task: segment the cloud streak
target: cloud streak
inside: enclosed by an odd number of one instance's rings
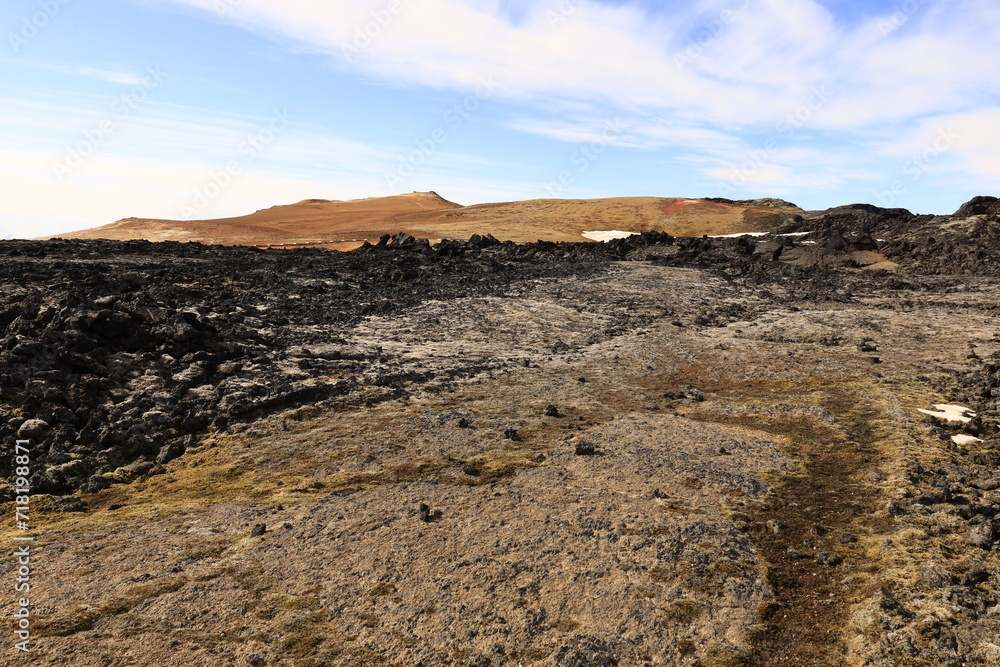
[[[0,58],[0,62],[43,69],[69,75],[89,78],[111,83],[134,86],[143,84],[144,77],[136,74],[119,70],[110,70],[91,66],[42,62],[20,59]]]
[[[854,27],[843,26],[820,4],[811,0],[740,0],[699,3],[684,15],[653,17],[633,5],[615,6],[584,0],[566,20],[552,28],[545,18],[556,4],[543,2],[523,9],[516,24],[505,18],[499,3],[456,0],[415,0],[407,2],[351,66],[390,80],[424,86],[469,89],[487,72],[503,82],[503,94],[522,99],[562,97],[624,108],[686,111],[713,122],[741,125],[770,122],[798,100],[809,87],[823,82],[846,92],[822,123],[830,127],[898,121],[924,114],[949,111],[973,101],[974,91],[998,88],[1000,76],[992,66],[1000,52],[1000,29],[984,30],[981,11],[998,12],[979,0],[952,0],[945,9],[927,1],[889,35],[878,27],[893,15],[872,18]],[[328,53],[339,65],[344,51],[379,11],[379,2],[324,3],[318,0],[246,0],[224,19]],[[739,13],[687,68],[676,64],[703,25],[711,25],[724,11]],[[216,0],[169,0],[211,12]]]
[[[598,119],[625,116],[630,128],[615,142],[634,147],[675,146],[717,159],[754,146],[745,134],[772,130],[801,107],[818,85],[836,92],[829,101],[809,115],[807,131],[871,142],[872,147],[888,147],[927,119],[965,114],[971,124],[993,123],[985,117],[996,105],[1000,82],[1000,9],[985,0],[916,0],[849,26],[815,0],[714,0],[691,4],[678,13],[586,0],[570,3],[510,3],[486,0],[415,0],[400,2],[390,21],[377,27],[362,53],[343,57],[384,9],[384,2],[346,1],[328,4],[319,0],[246,0],[222,19],[330,57],[335,65],[401,84],[470,91],[486,73],[500,81],[499,95],[526,104],[531,115],[510,122],[508,127],[568,142],[579,141]],[[992,173],[994,167],[973,146],[964,167],[979,173]],[[215,0],[168,0],[211,13]],[[779,182],[792,165],[771,164],[769,184]],[[553,104],[576,110],[558,115],[545,113]],[[789,178],[789,183],[815,179]]]
[[[36,237],[103,225],[130,216],[172,219],[185,218],[184,210],[227,165],[238,160],[240,173],[228,175],[226,188],[197,210],[198,219],[240,215],[262,208],[317,197],[347,199],[394,193],[385,191],[384,172],[408,147],[374,144],[336,136],[329,129],[293,120],[249,161],[240,148],[269,125],[269,118],[150,101],[136,114],[70,174],[61,177],[54,168],[86,133],[108,115],[115,97],[69,94],[40,96],[36,99],[0,98],[0,123],[22,131],[0,135],[0,175],[9,194],[0,213],[0,237]],[[450,195],[473,203],[484,191],[500,198],[525,191],[520,186],[473,177],[449,178],[448,171],[470,172],[470,167],[510,167],[478,156],[442,151],[433,169],[406,185],[430,190],[447,177],[451,182]]]

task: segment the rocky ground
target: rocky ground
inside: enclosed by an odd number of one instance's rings
[[[32,475],[32,653],[24,658],[5,648],[9,665],[536,665],[959,665],[1000,663],[998,573],[1000,338],[996,201],[983,197],[946,218],[859,206],[802,214],[776,235],[736,239],[677,239],[653,233],[603,244],[501,244],[488,237],[431,246],[402,235],[347,253],[313,250],[280,251],[170,243],[73,241],[1,242],[0,441],[30,440]],[[954,402],[975,410],[965,423],[918,412]],[[7,487],[2,540],[13,546],[14,488]],[[15,577],[15,560],[0,561],[0,577]],[[0,602],[9,620],[16,603],[13,593]],[[14,460],[4,456],[4,478],[13,480]]]

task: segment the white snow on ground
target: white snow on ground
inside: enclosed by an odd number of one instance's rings
[[[770,232],[745,232],[740,233],[721,235],[712,235],[708,238],[738,238],[744,236],[759,237],[768,235]],[[778,234],[779,237],[792,237],[803,236],[813,233],[811,232],[795,232],[797,233]]]
[[[612,230],[608,231],[586,231],[581,233],[585,238],[596,241],[605,241],[620,238],[626,238],[637,233],[617,230]],[[717,239],[738,238],[745,236],[756,237],[762,237],[767,236],[771,232],[744,232],[739,233],[720,235],[709,235],[709,238]],[[813,232],[797,232],[795,233],[779,234],[778,237],[799,237],[811,234]],[[816,242],[810,241],[803,241],[804,244],[813,244]]]
[[[582,236],[593,241],[605,241],[622,238],[626,238],[637,233],[617,230],[611,230],[609,231],[588,231],[582,232]]]
[[[935,411],[922,409],[918,409],[918,411],[936,418],[943,419],[954,422],[969,423],[975,414],[972,410],[963,406],[948,404],[934,404]]]
[[[961,434],[959,435],[952,435],[951,440],[954,444],[961,445],[968,445],[982,442],[982,440],[973,436]]]
[[[738,238],[744,236],[749,236],[753,237],[766,236],[769,232],[745,232],[741,233],[722,235],[714,235],[708,237],[710,238]]]

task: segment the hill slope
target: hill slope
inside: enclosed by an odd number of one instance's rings
[[[434,240],[444,238],[468,239],[474,234],[492,234],[498,239],[518,242],[549,241],[586,241],[583,231],[614,230],[629,232],[664,231],[676,236],[694,236],[770,230],[788,222],[797,209],[742,203],[677,198],[631,197],[584,200],[549,199],[461,206],[430,192],[346,201],[311,199],[289,205],[276,206],[239,217],[194,221],[129,218],[94,229],[58,235],[62,238],[81,239],[198,241],[212,244],[276,246],[313,245],[349,249],[386,234],[407,233],[415,237]]]

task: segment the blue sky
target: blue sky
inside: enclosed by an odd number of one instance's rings
[[[597,0],[14,0],[6,0],[0,25],[0,237],[31,237],[91,227],[129,216],[196,219],[236,215],[307,198],[346,199],[430,190],[464,204],[544,197],[581,198],[636,195],[742,198],[777,195],[812,209],[859,201],[947,214],[976,194],[997,194],[1000,171],[1000,7],[993,0],[703,0],[694,2]]]

